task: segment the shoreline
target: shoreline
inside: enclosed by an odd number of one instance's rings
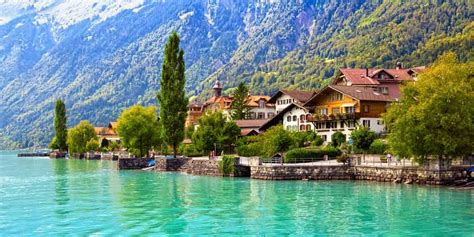
[[[306,181],[329,180],[361,180],[383,182],[389,182],[403,184],[438,185],[450,187],[458,187],[469,188],[474,187],[474,179],[466,172],[467,167],[459,166],[452,166],[448,169],[437,170],[420,167],[383,167],[361,166],[333,165],[320,165],[316,166],[310,165],[263,165],[258,163],[258,161],[250,161],[250,163],[242,166],[237,158],[234,167],[234,172],[224,176],[219,170],[217,160],[195,160],[187,158],[179,158],[177,159],[157,159],[154,168],[145,167],[147,159],[119,159],[117,166],[120,169],[141,169],[146,168],[150,171],[159,172],[182,172],[194,175],[239,177],[262,180],[301,180]]]

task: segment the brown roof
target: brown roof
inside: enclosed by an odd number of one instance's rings
[[[318,93],[309,100],[304,106],[306,107],[310,106],[314,106],[314,102],[316,98],[321,95],[328,90],[334,90],[360,101],[387,101],[385,102],[395,101],[395,98],[388,95],[384,95],[377,92],[372,88],[361,87],[345,86],[330,85],[325,88]]]
[[[412,69],[407,68],[399,69],[354,69],[348,68],[340,69],[340,73],[345,76],[346,79],[352,82],[352,84],[359,85],[377,85],[381,83],[373,77],[382,72],[384,72],[393,77],[392,81],[399,81],[414,80],[411,74],[411,70],[416,72],[424,70],[424,67],[417,67]]]
[[[281,89],[271,97],[268,101],[268,103],[270,103],[275,104],[278,97],[279,97],[283,94],[285,94],[295,99],[297,103],[303,104],[310,99],[313,95],[317,93],[317,90],[310,91],[294,90],[289,90]]]
[[[253,129],[242,129],[241,132],[241,136],[256,135],[260,134],[259,133],[257,130]]]
[[[264,100],[266,102],[271,98],[270,96],[260,95],[252,95],[254,96],[249,96],[248,99],[247,105],[251,107],[259,107],[259,102],[260,100]],[[271,106],[271,104],[270,104],[266,106]]]
[[[342,86],[330,85],[332,86],[328,86],[333,89],[349,96],[355,99],[362,101],[394,101],[394,98],[390,97],[390,96],[379,93],[375,91],[371,88],[353,87],[349,86]]]
[[[268,121],[268,120],[263,119],[259,119],[257,120],[235,120],[236,124],[241,128],[258,128],[262,125]]]
[[[116,136],[117,134],[116,132],[108,127],[94,127],[95,132],[97,136]]]

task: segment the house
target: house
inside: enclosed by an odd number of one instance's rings
[[[331,83],[331,85],[355,86],[360,87],[370,88],[384,95],[388,95],[397,99],[400,97],[400,85],[407,81],[412,81],[416,80],[418,75],[425,70],[425,67],[403,68],[402,63],[398,63],[395,69],[354,69],[348,68],[340,69]]]
[[[310,98],[314,96],[318,92],[315,90],[311,91],[289,90],[285,90],[281,89],[273,95],[269,100],[268,103],[274,103],[276,108],[277,113],[276,116],[266,122],[261,126],[260,130],[263,131],[267,130],[269,128],[278,124],[283,124],[284,128],[291,131],[306,131],[314,129],[313,124],[306,119],[311,115],[310,109],[303,106]]]
[[[234,101],[233,97],[224,95],[222,93],[223,88],[222,83],[217,79],[212,89],[213,91],[213,96],[201,104],[197,102],[190,103],[188,107],[188,116],[186,120],[186,127],[193,125],[196,126],[200,117],[205,113],[209,111],[212,112],[218,111],[222,111],[225,117],[230,118],[231,114],[232,102]],[[247,119],[254,120],[260,120],[272,118],[275,114],[275,105],[267,101],[271,100],[269,96],[261,95],[249,95],[247,101],[247,105],[250,109],[249,114]]]
[[[260,132],[260,130],[259,130],[262,125],[268,121],[269,120],[261,119],[259,120],[236,120],[235,122],[237,125],[241,130],[241,136],[249,136],[258,135]]]
[[[185,123],[185,127],[187,127],[196,126],[200,117],[202,116],[204,111],[204,107],[202,103],[198,102],[193,102],[188,105],[188,114]]]
[[[110,122],[107,127],[96,127],[94,128],[95,132],[99,139],[99,143],[101,144],[101,147],[106,147],[108,146],[110,142],[120,142],[120,138],[118,135],[116,131],[117,127],[117,122]]]
[[[385,132],[385,127],[381,116],[386,110],[390,103],[397,99],[387,94],[383,94],[377,91],[372,88],[352,86],[329,85],[316,94],[304,104],[304,108],[310,108],[314,115],[307,117],[307,121],[311,122],[318,134],[322,137],[324,141],[329,142],[332,134],[338,131],[346,135],[347,140],[351,132],[359,126],[364,126],[377,133],[381,133]]]
[[[275,116],[275,105],[267,102],[271,99],[269,98],[271,97],[267,96],[258,95],[252,96],[253,95],[249,96],[247,101],[247,105],[250,109],[248,119],[256,119],[260,120],[265,119],[269,119]]]
[[[274,104],[275,106],[276,112],[277,114],[281,112],[285,108],[293,103],[299,104],[301,105],[307,102],[317,91],[317,90],[310,91],[292,90],[287,90],[281,89],[273,95],[267,102],[267,103]]]

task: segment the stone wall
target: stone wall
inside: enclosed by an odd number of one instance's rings
[[[155,171],[174,171],[185,172],[189,174],[198,175],[218,176],[222,176],[219,170],[218,165],[219,162],[216,160],[195,160],[188,158],[179,158],[175,159],[156,159]],[[239,160],[236,160],[235,174],[229,175],[235,177],[250,177],[250,167],[237,165]]]
[[[149,158],[120,158],[117,163],[118,167],[118,169],[140,169],[147,168],[148,166]]]
[[[263,165],[259,166],[251,166],[251,178],[257,179],[274,180],[300,180],[304,179],[311,180],[347,180],[354,179],[352,171],[350,167],[346,166],[306,166],[272,165]]]
[[[156,163],[155,168],[156,171],[185,171],[187,166],[187,163],[192,160],[188,158],[178,158],[174,159],[158,158],[160,159],[156,159]]]
[[[418,167],[369,167],[360,166],[356,167],[353,167],[354,177],[358,180],[370,180],[386,182],[407,183],[430,184],[448,184],[458,180],[468,178],[465,168],[459,167],[452,167],[446,170],[434,170]]]

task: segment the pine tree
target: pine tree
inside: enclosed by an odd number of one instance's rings
[[[54,143],[55,143],[57,148],[61,151],[66,151],[67,149],[67,121],[65,103],[60,99],[56,101],[55,111],[54,126],[55,134],[55,138],[53,138]]]
[[[188,100],[185,94],[184,85],[185,87],[185,74],[184,51],[179,47],[180,41],[178,34],[173,32],[165,46],[164,57],[162,67],[160,87],[157,97],[160,107],[160,119],[162,127],[163,141],[172,146],[175,158],[176,157],[178,145],[183,141],[184,137],[185,120],[187,116],[187,108]]]
[[[248,105],[249,94],[249,90],[245,84],[244,83],[240,83],[233,94],[234,99],[231,106],[232,113],[231,115],[234,120],[237,120],[246,119],[248,116],[250,109]]]

